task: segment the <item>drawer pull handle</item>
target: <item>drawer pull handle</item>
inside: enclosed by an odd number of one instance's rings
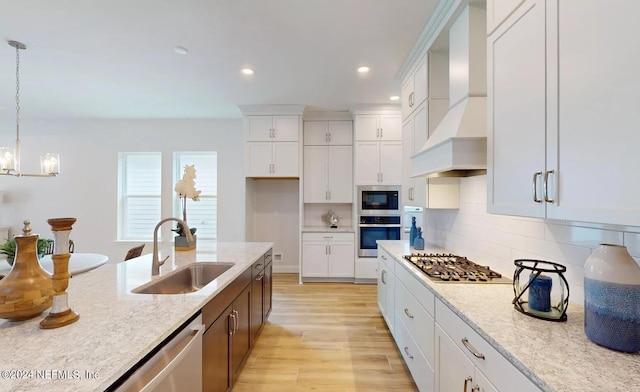
[[[409,311],[406,307],[404,310],[404,312],[407,316],[408,318],[413,319],[414,317]]]
[[[467,384],[473,381],[471,376],[467,376],[464,381],[463,392],[467,392]]]
[[[260,268],[264,265],[260,263],[258,264],[257,265],[256,263],[255,268]]]
[[[485,360],[485,356],[481,353],[480,353],[470,344],[469,340],[466,337],[461,340],[464,346],[477,358]]]
[[[404,349],[404,350],[406,354],[409,359],[413,360],[414,357],[409,353],[408,349],[409,348],[405,346]]]

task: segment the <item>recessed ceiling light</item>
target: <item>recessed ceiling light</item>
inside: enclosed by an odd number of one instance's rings
[[[176,46],[175,48],[174,46],[174,52],[181,55],[185,55],[188,54],[188,50],[185,48],[180,46]]]
[[[393,101],[397,101],[401,98],[399,96],[395,95],[394,95],[390,97],[390,100]]]
[[[362,66],[357,69],[358,74],[359,73],[368,73],[370,70],[370,68],[366,66]]]
[[[252,75],[254,74],[254,70],[250,68],[243,68],[241,72],[245,75]]]

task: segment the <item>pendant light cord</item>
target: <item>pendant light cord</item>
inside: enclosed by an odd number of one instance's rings
[[[15,97],[16,103],[16,136],[19,141],[19,133],[20,111],[20,100],[19,93],[20,89],[19,78],[19,73],[20,59],[19,50],[20,50],[18,45],[16,45],[16,93]]]

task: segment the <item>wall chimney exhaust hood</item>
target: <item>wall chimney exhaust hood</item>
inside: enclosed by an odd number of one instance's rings
[[[443,119],[430,136],[419,152],[412,156],[412,177],[459,177],[486,173],[487,134],[486,127],[487,118],[486,105],[486,5],[473,2],[464,8],[449,30],[449,110]]]

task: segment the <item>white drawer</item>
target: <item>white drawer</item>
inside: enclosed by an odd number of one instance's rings
[[[395,328],[395,341],[406,363],[419,390],[425,392],[434,390],[434,383],[435,375],[432,367],[423,355],[410,335],[405,326],[402,322],[397,322]]]
[[[378,250],[378,260],[385,264],[388,269],[391,273],[394,273],[395,266],[396,262],[394,258],[388,253],[379,247]]]
[[[511,391],[527,392],[534,391],[539,392],[540,390],[522,373],[467,324],[460,318],[446,305],[439,300],[436,300],[436,321],[440,326],[451,338],[454,342],[474,364],[495,386],[500,391],[508,392]],[[484,356],[484,359],[480,358],[473,354],[472,349],[476,354]],[[463,339],[467,341],[467,345],[463,344]]]
[[[425,310],[433,317],[435,316],[435,304],[434,306],[435,297],[433,293],[427,288],[414,276],[410,272],[406,270],[404,265],[398,265],[395,271],[396,277],[398,280],[402,282],[413,295]]]
[[[319,232],[306,232],[302,234],[302,241],[317,241],[321,242],[332,241],[354,241],[354,233],[341,233]]]
[[[396,278],[395,293],[396,324],[401,320],[417,345],[420,350],[430,364],[433,366],[435,362],[434,337],[434,318],[420,305],[416,299],[400,281]]]

